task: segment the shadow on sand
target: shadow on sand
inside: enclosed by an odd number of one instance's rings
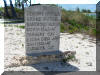
[[[6,71],[1,75],[60,75],[64,73],[65,74],[70,72],[74,72],[79,71],[79,68],[74,66],[67,62],[59,61],[54,61],[50,62],[43,62],[35,64],[28,64],[24,66],[30,66],[37,70],[38,71]],[[58,57],[60,53],[61,58],[65,56],[64,55],[68,53],[69,52],[64,53],[60,52],[61,53],[58,52],[59,53],[56,52],[54,53],[57,53]],[[43,53],[43,55],[46,54],[48,55],[48,53]],[[52,53],[53,52],[49,53],[51,56]],[[40,55],[42,55],[41,53]]]

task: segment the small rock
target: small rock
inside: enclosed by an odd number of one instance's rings
[[[89,52],[86,52],[87,55],[89,55]]]
[[[86,63],[88,66],[92,66],[92,62],[88,62]]]
[[[81,42],[78,43],[81,44]]]
[[[75,47],[78,48],[78,46]]]

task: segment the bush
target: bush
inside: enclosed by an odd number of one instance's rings
[[[66,32],[66,28],[64,24],[63,23],[59,24],[61,25],[60,28],[60,32],[63,32],[61,33]]]
[[[62,16],[61,20],[62,24],[61,22],[61,32],[66,32],[64,31],[71,33],[77,33],[75,32],[85,33],[91,35],[96,35],[96,18],[95,18],[91,16],[85,15],[84,13],[80,12],[72,11],[68,11],[62,8],[62,14],[61,18]]]
[[[16,26],[19,28],[24,29],[26,27],[24,26]]]

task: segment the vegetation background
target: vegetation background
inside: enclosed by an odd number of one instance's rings
[[[66,33],[67,32],[72,34],[73,33],[78,33],[87,34],[91,36],[95,36],[94,37],[96,36],[96,31],[97,33],[96,28],[96,15],[89,15],[92,13],[96,13],[96,10],[95,12],[91,12],[91,11],[89,8],[88,10],[84,9],[81,10],[78,8],[77,7],[75,11],[69,10],[67,10],[59,6],[61,9],[62,13],[61,19],[61,23],[60,26],[61,24],[61,29],[60,29],[62,33]],[[24,22],[24,8],[30,6],[34,5],[32,3],[31,5],[31,0],[15,0],[15,4],[12,4],[12,0],[9,0],[10,4],[11,5],[7,5],[7,4],[6,0],[2,0],[4,1],[4,7],[0,7],[0,18],[4,17],[6,19],[14,19],[16,20],[9,22],[11,23],[15,23]],[[20,28],[24,28],[24,26],[20,26]],[[52,5],[54,6],[58,6],[59,5]],[[8,23],[7,21],[6,23]],[[67,5],[66,6],[67,8]]]

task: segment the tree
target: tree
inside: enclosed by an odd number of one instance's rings
[[[15,0],[15,6],[20,7],[22,7],[23,12],[24,10],[25,5],[23,4],[26,4],[28,6],[27,2],[28,4],[29,2],[31,7],[31,0],[30,1],[28,0]]]
[[[4,4],[5,8],[4,6],[5,16],[9,18],[10,18],[10,16],[8,12],[7,4],[6,0],[2,0],[4,1]]]
[[[91,10],[87,9],[89,10],[83,9],[82,8],[82,12],[87,13],[91,13]]]
[[[78,8],[75,10],[78,12],[80,12],[80,9]]]
[[[86,9],[82,9],[82,12],[86,13],[87,12]]]
[[[20,0],[15,0],[15,6],[17,7],[21,7],[21,5]]]
[[[10,1],[11,10],[13,19],[14,18],[17,18],[17,15],[14,9],[12,2],[12,0],[8,0]]]
[[[91,13],[91,10],[88,9],[87,12],[90,13]]]
[[[30,1],[30,7],[31,5],[31,0]]]

